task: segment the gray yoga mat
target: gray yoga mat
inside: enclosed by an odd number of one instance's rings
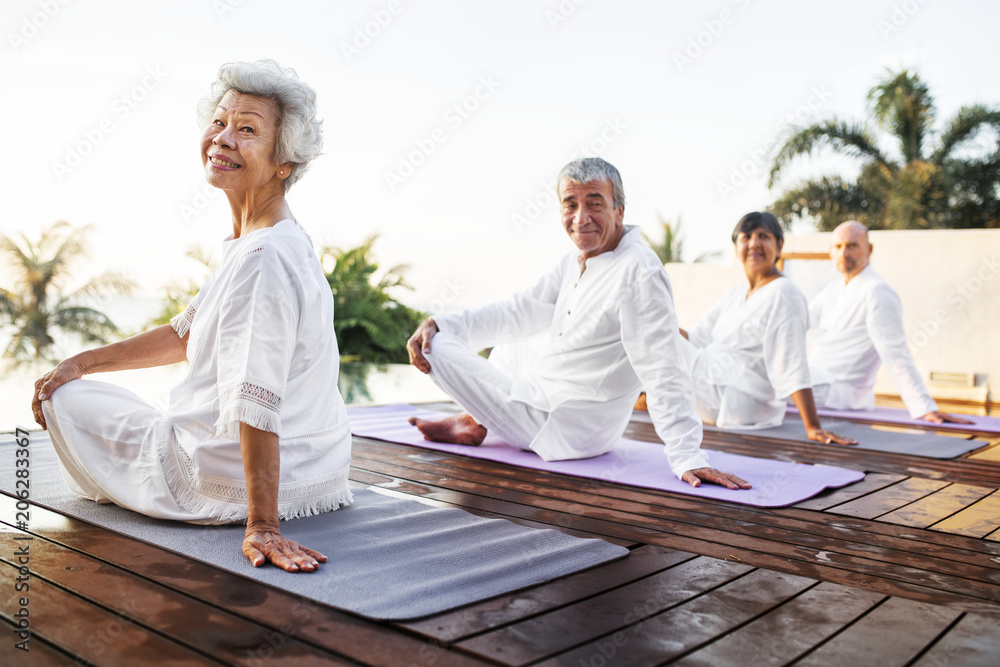
[[[254,568],[241,553],[243,525],[208,527],[152,519],[113,505],[101,505],[72,494],[62,480],[54,451],[46,433],[34,432],[30,434],[30,500],[72,516],[329,605],[375,619],[409,619],[429,615],[567,575],[626,556],[629,550],[602,540],[576,538],[555,530],[530,528],[501,519],[483,519],[459,509],[434,507],[365,489],[354,489],[355,502],[345,509],[281,523],[283,534],[325,554],[329,560],[314,573],[291,574],[270,565]],[[7,463],[0,472],[0,490],[11,492],[15,488],[13,436],[0,434],[0,454]]]
[[[942,436],[931,433],[911,433],[888,431],[846,421],[821,419],[823,427],[838,434],[858,441],[858,448],[885,452],[915,455],[941,459],[949,459],[957,457],[984,446],[989,443],[957,437]],[[802,421],[795,419],[786,419],[780,426],[766,429],[745,431],[720,429],[716,427],[705,425],[704,430],[760,437],[765,437],[794,442],[813,443],[807,438]]]

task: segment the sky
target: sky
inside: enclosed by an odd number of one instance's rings
[[[643,0],[397,0],[273,2],[262,0],[6,0],[0,9],[0,65],[4,94],[0,117],[6,159],[0,163],[5,208],[0,233],[33,236],[56,220],[92,226],[92,260],[79,266],[77,280],[107,268],[129,274],[153,308],[165,285],[201,272],[184,252],[197,244],[215,250],[233,227],[225,198],[204,183],[195,108],[224,62],[272,57],[317,90],[326,151],[287,195],[294,214],[319,246],[352,247],[376,233],[375,255],[383,268],[405,263],[413,292],[400,295],[408,305],[432,311],[479,304],[527,287],[573,247],[562,230],[552,187],[560,167],[573,158],[598,154],[621,169],[627,198],[625,221],[657,237],[659,217],[681,220],[687,258],[718,251],[717,262],[730,262],[729,232],[743,213],[766,208],[779,194],[766,188],[769,159],[790,127],[835,117],[860,120],[865,114],[865,94],[890,69],[916,69],[935,97],[939,120],[972,103],[998,104],[1000,4],[986,1],[807,2],[787,0],[723,0],[701,3]],[[832,170],[850,175],[852,164],[819,156],[797,162],[783,183]]]

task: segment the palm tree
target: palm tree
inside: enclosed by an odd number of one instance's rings
[[[398,302],[387,291],[397,288],[411,289],[403,280],[404,265],[389,269],[375,284],[371,281],[379,266],[372,259],[372,247],[378,236],[374,234],[358,247],[346,250],[327,247],[321,251],[321,261],[326,266],[331,259],[336,263],[326,275],[334,297],[334,326],[342,359],[349,361],[404,362],[408,360],[405,346],[407,340],[422,318],[422,314]]]
[[[14,290],[0,288],[0,321],[13,326],[11,339],[3,353],[3,357],[17,362],[54,361],[55,343],[54,334],[57,330],[77,337],[87,344],[102,344],[120,336],[120,331],[107,315],[85,304],[84,299],[111,293],[129,293],[134,284],[118,272],[105,272],[91,279],[68,294],[62,294],[71,277],[71,268],[88,254],[85,238],[93,228],[89,226],[75,229],[65,222],[58,222],[43,231],[35,243],[22,233],[18,242],[7,235],[0,236],[0,254],[5,256],[15,275]]]
[[[194,260],[201,265],[203,275],[200,281],[190,278],[185,283],[175,282],[164,288],[165,295],[161,303],[161,310],[159,314],[148,322],[147,327],[163,325],[167,323],[176,315],[184,310],[200,289],[201,285],[208,276],[216,267],[217,263],[211,252],[200,246],[192,246],[186,251],[186,256]]]
[[[655,241],[643,232],[641,232],[642,238],[664,264],[675,262],[683,262],[683,253],[684,241],[681,231],[682,222],[680,215],[674,223],[672,223],[663,218],[661,214],[657,216],[663,231],[663,242]],[[717,251],[700,255],[693,260],[696,264],[719,254]]]
[[[835,118],[792,131],[773,160],[768,186],[772,187],[793,158],[826,148],[860,162],[859,174],[852,181],[833,175],[805,181],[784,192],[770,208],[789,226],[796,217],[814,217],[820,230],[829,230],[847,219],[855,219],[874,229],[904,229],[1000,227],[1000,150],[996,142],[1000,126],[1000,110],[981,105],[965,106],[938,132],[933,129],[935,110],[932,95],[917,74],[904,69],[899,73],[887,72],[887,78],[873,87],[866,95],[872,119],[869,123],[845,121]],[[889,134],[881,147],[877,131]],[[992,147],[983,149],[984,140],[988,140]]]

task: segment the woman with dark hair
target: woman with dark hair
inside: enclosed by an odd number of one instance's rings
[[[726,429],[761,429],[779,425],[785,416],[787,399],[791,397],[803,418],[809,439],[827,443],[852,444],[857,442],[822,428],[817,415],[811,387],[805,340],[808,323],[808,306],[805,298],[796,286],[777,269],[783,242],[783,232],[776,217],[767,211],[746,214],[737,224],[732,235],[738,258],[743,265],[747,280],[731,287],[690,331],[680,333],[692,343],[688,348],[696,408],[704,420]]]

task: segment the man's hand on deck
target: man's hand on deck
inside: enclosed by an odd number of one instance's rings
[[[713,468],[705,467],[684,472],[681,479],[696,488],[700,486],[702,481],[717,484],[733,490],[751,488],[751,484],[737,476],[732,474],[723,472]]]
[[[242,551],[255,567],[260,567],[268,561],[288,572],[311,572],[318,569],[319,563],[326,562],[327,557],[319,552],[304,547],[295,541],[282,536],[278,530],[262,527],[247,526]]]
[[[438,328],[433,318],[428,318],[422,322],[414,333],[409,339],[407,343],[407,349],[411,365],[415,366],[417,369],[426,374],[430,372],[431,368],[430,364],[423,354],[431,352],[431,340],[438,331]]]
[[[806,427],[807,437],[812,440],[828,444],[853,445],[857,445],[859,441],[842,436],[834,432],[820,427],[812,428]]]
[[[938,411],[934,411],[921,416],[920,419],[931,423],[935,423],[939,424],[944,423],[973,424],[973,421]]]

